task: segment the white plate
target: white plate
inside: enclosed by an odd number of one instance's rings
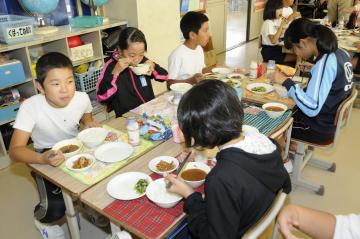
[[[264,83],[251,83],[253,84],[248,84],[245,88],[253,93],[258,94],[266,94],[272,92],[274,89],[272,85]],[[252,91],[254,90],[251,90],[255,87],[263,87],[267,90],[263,92]]]
[[[203,74],[204,78],[210,80],[218,80],[224,78],[221,74],[210,73],[207,73]]]
[[[225,75],[229,74],[233,72],[232,69],[227,68],[223,67],[216,67],[211,70],[213,73]]]
[[[237,88],[241,86],[241,84],[240,80],[232,79],[226,79],[228,78],[220,80],[226,83],[228,83],[230,81],[234,83],[235,84],[231,87],[236,88]]]
[[[80,154],[73,156],[65,161],[65,165],[67,168],[71,170],[76,172],[80,172],[84,171],[88,169],[92,166],[95,161],[95,157],[89,154]],[[78,169],[73,168],[73,163],[81,157],[84,157],[90,160],[91,161],[89,165],[86,167]]]
[[[126,159],[133,153],[134,149],[131,145],[123,142],[111,142],[102,145],[98,148],[95,151],[95,155],[96,159],[103,162],[110,163],[121,161]]]
[[[169,156],[160,156],[155,158],[154,158],[149,162],[148,166],[150,170],[158,174],[163,175],[165,173],[170,173],[177,169],[179,165],[179,163],[177,159],[173,157]],[[175,167],[171,170],[165,171],[158,171],[156,167],[156,165],[162,160],[168,163],[169,163],[173,162]]]
[[[227,78],[233,80],[237,80],[239,81],[245,78],[245,75],[244,74],[236,73],[231,73],[233,74],[229,74],[228,73]]]
[[[136,184],[140,179],[144,179],[148,180],[149,185],[152,181],[152,180],[150,176],[144,173],[138,172],[129,172],[121,174],[120,174],[116,176],[109,181],[107,185],[107,191],[110,196],[116,199],[125,200],[131,200],[136,199],[145,195],[145,191],[143,194],[138,194],[135,189]]]

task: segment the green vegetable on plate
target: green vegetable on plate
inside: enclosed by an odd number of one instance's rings
[[[146,189],[149,184],[149,182],[145,179],[139,179],[134,188],[135,190],[138,194],[142,194],[145,193]]]

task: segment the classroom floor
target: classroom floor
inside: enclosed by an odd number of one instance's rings
[[[319,196],[313,193],[299,188],[295,188],[290,195],[288,201],[306,206],[328,211],[336,214],[356,212],[359,213],[359,207],[360,189],[357,183],[360,182],[360,162],[358,154],[359,150],[358,140],[360,129],[360,109],[353,109],[349,127],[342,131],[340,137],[336,150],[330,152],[316,151],[316,155],[324,159],[333,161],[337,163],[337,171],[333,173],[310,167],[306,167],[303,172],[303,178],[313,182],[321,183],[325,185],[325,196]],[[9,167],[0,171],[0,238],[11,238],[18,239],[22,238],[41,239],[42,237],[35,228],[33,221],[33,207],[38,201],[37,192],[32,179],[26,166],[16,162]],[[251,59],[257,59],[257,42],[256,40],[219,56],[219,63],[225,64],[231,66],[248,66]],[[104,238],[108,235],[84,219],[81,219],[81,238],[92,239],[99,239]]]

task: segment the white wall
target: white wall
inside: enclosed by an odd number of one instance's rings
[[[223,0],[208,0],[206,10],[206,12],[209,18],[210,31],[211,31],[213,45],[214,47],[215,53],[218,54],[225,51],[226,49],[226,34],[227,12],[227,1]]]
[[[255,12],[254,11],[254,4],[255,0],[252,0],[248,2],[250,3],[251,2],[250,21],[250,29],[249,40],[252,40],[258,37],[259,37],[263,20],[263,11]]]
[[[168,57],[172,50],[176,48],[180,43],[180,11],[179,0],[110,0],[106,5],[104,11],[106,15],[111,18],[127,19],[129,26],[137,27],[144,32],[148,45],[147,57],[148,57],[162,66],[167,69],[168,63]],[[155,95],[167,89],[164,83],[153,82],[153,83]]]

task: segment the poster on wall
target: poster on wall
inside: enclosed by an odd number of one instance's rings
[[[253,3],[254,4],[253,9],[254,12],[259,12],[264,11],[265,6],[266,2],[266,0],[254,0]]]

